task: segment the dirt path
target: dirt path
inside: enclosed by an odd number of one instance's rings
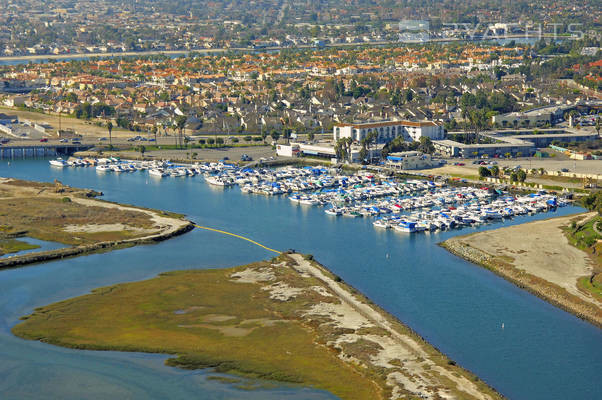
[[[370,363],[387,371],[387,383],[393,387],[393,398],[403,398],[399,387],[423,399],[456,398],[492,399],[465,376],[449,369],[448,365],[444,366],[434,360],[431,352],[427,351],[427,346],[408,334],[399,331],[383,313],[363,301],[299,254],[289,254],[298,265],[294,267],[303,275],[312,276],[322,281],[342,302],[341,304],[319,303],[313,306],[308,315],[328,315],[341,329],[354,329],[356,333],[345,334],[337,340],[335,347],[340,346],[344,349],[345,344],[363,340],[377,343],[381,350],[371,358]],[[373,329],[377,327],[385,331],[385,336],[374,334],[357,334],[360,329]],[[446,389],[441,388],[442,377],[449,382]],[[454,388],[455,394],[449,391],[449,387]]]
[[[155,238],[161,236],[168,236],[190,224],[189,221],[159,215],[158,213],[154,211],[120,205],[96,200],[73,197],[72,201],[76,202],[83,205],[110,208],[115,208],[126,211],[133,211],[145,213],[151,217],[156,226],[159,230],[159,232],[146,236],[134,239],[131,241],[142,241]]]

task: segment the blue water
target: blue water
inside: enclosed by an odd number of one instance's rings
[[[29,253],[42,251],[55,250],[60,248],[67,247],[65,245],[57,242],[46,241],[28,237],[20,237],[16,239],[30,244],[40,246],[34,249],[24,250],[15,253],[11,253],[5,254],[0,256],[0,259],[14,256],[18,256],[23,255]]]
[[[487,271],[449,254],[435,244],[451,236],[472,231],[468,229],[431,235],[403,235],[395,232],[375,230],[368,219],[329,218],[318,208],[295,207],[285,198],[244,195],[237,189],[219,189],[208,186],[198,178],[152,180],[143,174],[98,174],[92,169],[53,169],[44,161],[27,160],[0,164],[0,176],[49,181],[56,178],[66,184],[103,191],[106,199],[185,213],[195,222],[248,236],[270,247],[282,250],[290,248],[314,254],[319,261],[411,327],[446,354],[512,399],[595,399],[602,391],[599,373],[602,367],[602,331],[535,297]],[[206,380],[207,371],[178,371],[161,365],[165,356],[76,351],[18,339],[10,335],[9,329],[24,315],[41,305],[86,293],[99,286],[149,278],[165,270],[232,266],[273,256],[267,251],[237,239],[202,230],[195,231],[159,244],[138,247],[0,272],[0,391],[0,398],[81,398],[82,391],[94,398],[113,396],[136,398],[332,398],[324,392],[292,387],[247,392]],[[581,211],[576,207],[566,207],[554,213],[546,213],[482,227],[487,229]]]

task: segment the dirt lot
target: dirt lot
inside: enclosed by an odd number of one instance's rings
[[[96,137],[105,136],[109,136],[106,127],[98,127],[88,121],[62,116],[60,125],[62,129],[71,129],[82,135],[88,135]],[[42,122],[50,124],[52,127],[53,132],[59,129],[59,119],[57,115],[51,115],[34,112],[24,111],[12,109],[13,108],[0,107],[0,112],[9,115],[16,115],[21,120],[25,119],[34,122]],[[133,135],[133,133],[119,128],[114,128],[112,134],[114,137],[128,137]]]

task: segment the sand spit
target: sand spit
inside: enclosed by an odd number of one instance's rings
[[[326,300],[309,305],[303,310],[299,311],[303,320],[311,324],[319,321],[320,329],[329,331],[327,346],[337,350],[342,360],[375,371],[383,376],[390,390],[390,399],[417,397],[425,399],[491,399],[496,398],[497,394],[488,393],[475,384],[474,377],[451,362],[443,361],[447,359],[416,335],[360,295],[352,293],[349,287],[333,278],[325,269],[297,254],[289,254],[296,264],[290,266],[301,275],[319,279],[323,285],[296,289],[317,292]],[[265,290],[278,284],[272,282]]]
[[[576,216],[566,216],[518,225],[452,238],[444,242],[442,246],[459,256],[487,268],[544,299],[597,325],[602,327],[602,304],[592,296],[578,289],[577,281],[580,277],[592,275],[593,266],[587,254],[571,245],[561,228],[568,225]],[[584,219],[592,218],[593,213],[583,215]]]

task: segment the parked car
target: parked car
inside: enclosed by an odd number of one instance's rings
[[[42,138],[41,137],[40,142],[48,142],[48,138]]]
[[[67,143],[68,141],[68,139],[60,139],[59,142],[62,143]]]
[[[561,172],[569,172],[569,169],[567,168],[563,168],[562,167]]]

